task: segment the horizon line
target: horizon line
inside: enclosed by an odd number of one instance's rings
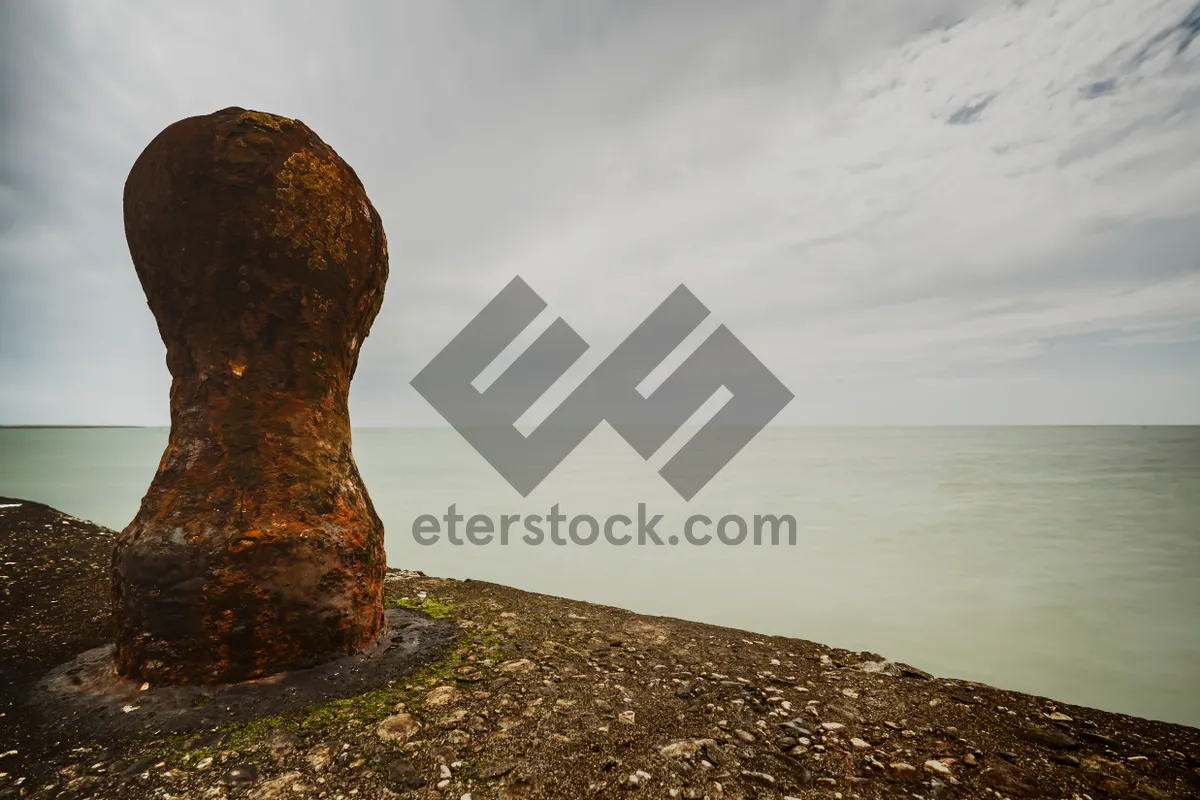
[[[861,429],[930,428],[1177,428],[1200,427],[1200,421],[1192,422],[1045,422],[1012,423],[1008,422],[932,423],[813,423],[769,425],[766,429],[821,429],[838,428]],[[171,424],[152,424],[148,425],[118,424],[30,423],[0,424],[0,430],[68,430],[113,429],[138,430],[169,429]],[[451,425],[368,425],[351,425],[352,430],[455,430]],[[704,426],[685,426],[681,428],[699,428]]]

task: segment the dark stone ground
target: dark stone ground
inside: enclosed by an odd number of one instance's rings
[[[269,700],[218,725],[171,732],[138,704],[118,726],[94,727],[79,715],[44,718],[37,713],[38,682],[55,668],[110,641],[107,566],[114,533],[33,503],[0,498],[0,528],[0,797],[195,798],[452,798],[593,797],[776,798],[1200,798],[1200,730],[1084,708],[962,680],[940,679],[869,653],[854,653],[804,641],[632,613],[479,582],[444,580],[391,570],[386,592],[393,619],[418,619],[398,609],[419,609],[424,630],[452,635],[423,667],[417,659],[398,672],[358,676],[343,686],[311,680],[307,685],[325,687],[293,702]],[[300,675],[262,682],[267,689],[305,678]]]

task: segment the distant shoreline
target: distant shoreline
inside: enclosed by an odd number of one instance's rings
[[[824,425],[771,425],[772,428],[783,430],[827,430],[834,429],[861,430],[937,430],[947,428],[1167,428],[1200,428],[1200,422],[1026,422],[1019,423],[1001,422],[976,422],[966,423],[952,422],[941,425],[916,425],[901,423],[886,425],[849,425],[844,423]],[[160,425],[77,425],[62,423],[45,423],[10,425],[0,424],[0,430],[43,430],[49,428],[115,428],[144,430],[172,427],[168,421]],[[450,425],[351,425],[358,430],[396,431],[401,430],[454,430]]]
[[[9,429],[32,429],[36,430],[45,429],[144,429],[162,427],[169,427],[167,426],[110,425],[65,424],[17,424],[15,425],[0,425],[0,430]]]
[[[809,424],[785,425],[773,425],[770,429],[779,430],[948,430],[1030,429],[1185,429],[1200,428],[1200,422],[1190,423],[1087,423],[969,424],[915,425],[911,424],[871,425],[832,424],[824,425]],[[0,430],[166,430],[170,428],[170,423],[153,425],[69,424],[0,424]],[[352,430],[379,430],[383,431],[410,430],[454,430],[449,425],[352,425]]]

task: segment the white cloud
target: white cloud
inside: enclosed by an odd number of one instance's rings
[[[1177,51],[1188,32],[1174,28],[1190,10],[1187,2],[1103,3],[1071,0],[1003,8],[917,40],[847,81],[829,107],[790,106],[783,95],[747,114],[728,98],[676,113],[630,149],[625,165],[645,157],[655,169],[608,193],[554,236],[544,232],[501,264],[496,278],[518,271],[561,301],[585,297],[566,318],[608,317],[628,288],[623,275],[639,275],[638,290],[663,292],[681,280],[726,312],[774,368],[802,377],[835,369],[861,375],[898,364],[917,374],[988,360],[1022,359],[1038,355],[1052,338],[1113,329],[1183,329],[1200,316],[1200,274],[1194,253],[1199,235],[1165,243],[1183,249],[1184,274],[1163,274],[1154,262],[1180,261],[1180,252],[1160,252],[1157,225],[1175,220],[1194,230],[1200,203],[1200,124],[1188,98],[1200,96],[1196,50]]]
[[[168,7],[133,3],[39,14],[24,45],[55,57],[19,57],[28,96],[8,173],[17,175],[18,220],[1,244],[0,364],[25,376],[24,391],[0,393],[0,421],[31,420],[44,410],[100,421],[163,421],[166,371],[120,235],[119,189],[136,153],[171,119],[237,104],[299,116],[354,164],[385,220],[394,259],[388,295],[355,381],[355,420],[374,424],[436,421],[406,382],[513,274],[520,274],[600,353],[613,345],[678,283],[684,282],[794,389],[849,380],[871,383],[875,401],[797,398],[786,414],[800,422],[909,421],[977,415],[977,421],[1014,421],[1003,400],[952,406],[988,392],[932,392],[927,376],[962,382],[981,366],[1019,376],[1045,368],[1062,338],[1102,337],[1088,352],[1113,372],[1163,387],[1160,419],[1178,418],[1177,392],[1195,370],[1195,320],[1199,317],[1200,79],[1192,0],[1031,0],[1027,3],[859,0],[809,4],[672,3],[527,9],[517,25],[511,7],[462,4],[351,4],[335,16],[312,4]],[[1090,417],[1117,420],[1154,412],[1147,395],[1096,397]],[[1028,383],[1032,390],[1072,395],[1069,370]],[[1148,349],[1168,354],[1142,369],[1123,356]]]

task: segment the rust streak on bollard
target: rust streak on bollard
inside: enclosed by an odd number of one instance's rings
[[[166,347],[171,380],[171,438],[139,512],[117,541],[112,565],[118,675],[155,682],[231,682],[262,676],[357,650],[375,640],[383,627],[384,532],[352,458],[347,396],[363,342],[381,306],[388,269],[383,225],[353,170],[307,126],[297,120],[235,108],[175,122],[160,133],[136,160],[125,185],[124,216],[130,254]]]

